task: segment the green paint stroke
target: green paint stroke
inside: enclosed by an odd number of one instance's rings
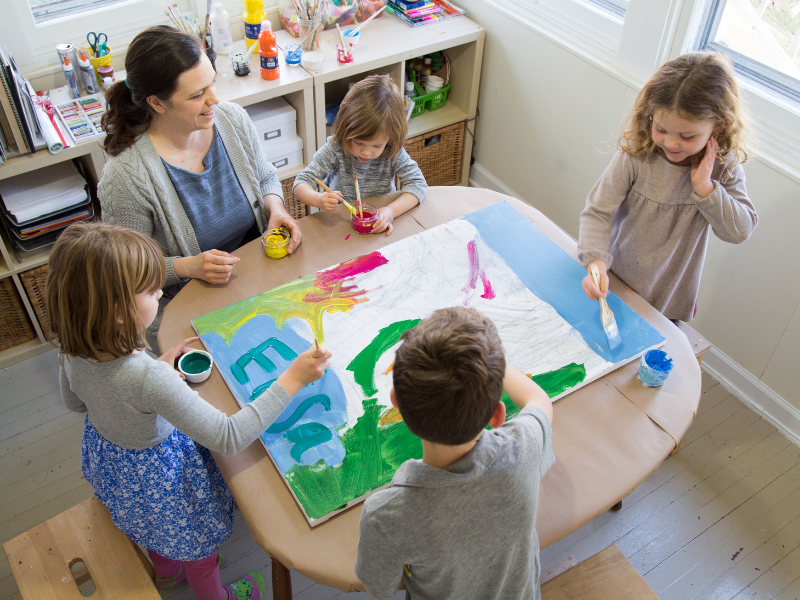
[[[347,369],[354,373],[354,380],[361,386],[366,397],[375,395],[378,391],[374,379],[374,372],[377,362],[384,352],[397,343],[404,332],[414,327],[422,321],[422,319],[413,319],[397,322],[382,328],[373,340],[352,360]]]
[[[571,363],[570,364],[556,370],[532,376],[531,379],[541,387],[547,393],[548,397],[552,398],[577,385],[584,381],[586,374],[585,366],[581,364]],[[504,391],[502,396],[502,400],[505,404],[507,409],[507,421],[519,414],[520,410],[511,400]]]
[[[323,460],[309,466],[295,465],[286,472],[286,478],[310,519],[317,519],[390,482],[394,474],[401,464],[409,459],[422,457],[422,448],[420,439],[411,433],[403,422],[396,422],[383,427],[378,425],[381,414],[385,409],[373,398],[363,401],[364,413],[352,428],[343,432],[340,437],[345,449],[345,457],[342,463],[334,467],[327,466]]]

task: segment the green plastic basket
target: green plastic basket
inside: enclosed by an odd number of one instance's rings
[[[421,115],[426,109],[432,111],[442,107],[447,102],[447,95],[450,88],[449,84],[445,86],[441,89],[431,93],[425,94],[421,87],[416,83],[413,72],[410,76],[410,80],[414,82],[415,91],[418,95],[413,98],[415,105],[411,115],[412,118]]]

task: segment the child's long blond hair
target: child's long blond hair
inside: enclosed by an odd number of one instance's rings
[[[381,157],[394,157],[401,151],[408,132],[404,105],[402,96],[397,85],[389,75],[374,75],[361,80],[352,87],[343,100],[333,126],[334,130],[333,141],[341,145],[346,155],[351,155],[349,140],[370,140],[379,135],[384,135],[389,138]]]
[[[723,53],[703,51],[681,55],[665,63],[645,85],[637,96],[634,107],[628,118],[626,129],[619,140],[619,148],[627,153],[642,156],[650,156],[655,150],[652,134],[653,115],[658,110],[672,112],[683,118],[699,121],[712,121],[717,129],[716,137],[719,143],[718,160],[723,164],[734,158],[733,164],[746,162],[748,156],[745,146],[749,118],[742,104],[734,69],[729,59]]]
[[[116,357],[126,356],[145,347],[142,337],[143,324],[137,310],[135,295],[147,291],[155,291],[163,286],[166,274],[164,260],[159,246],[150,238],[137,232],[118,226],[97,222],[72,224],[63,232],[51,251],[46,291],[46,310],[63,354],[87,358]]]

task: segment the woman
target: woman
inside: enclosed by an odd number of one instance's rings
[[[262,154],[256,129],[241,106],[218,100],[214,84],[216,74],[197,37],[166,26],[154,26],[138,34],[129,47],[126,59],[127,79],[114,84],[107,94],[108,110],[101,121],[107,135],[102,146],[112,158],[106,163],[98,188],[103,220],[142,232],[158,242],[166,258],[167,278],[157,317],[147,331],[148,344],[157,351],[156,337],[164,307],[188,279],[197,278],[213,284],[227,283],[238,259],[229,253],[256,237],[267,228],[284,226],[291,232],[290,254],[302,240],[299,227],[284,209],[281,186],[275,169]]]

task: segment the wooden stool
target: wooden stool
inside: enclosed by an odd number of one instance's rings
[[[152,567],[139,548],[114,526],[109,510],[93,497],[2,545],[22,597],[26,600],[83,600],[78,586],[90,580],[94,582],[96,590],[91,598],[99,600],[112,599],[162,600],[152,580]],[[80,561],[86,566],[74,572],[70,569]]]
[[[614,544],[547,582],[541,586],[542,600],[636,600],[659,599],[656,594],[622,554]]]

